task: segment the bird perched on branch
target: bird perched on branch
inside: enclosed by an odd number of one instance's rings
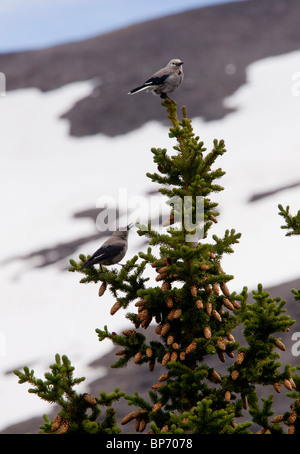
[[[89,267],[95,264],[100,264],[101,272],[103,272],[102,265],[111,265],[119,263],[124,257],[127,251],[128,245],[128,236],[129,230],[133,224],[129,224],[125,229],[118,229],[114,231],[111,237],[106,240],[103,244],[84,264],[79,270]]]
[[[182,81],[184,76],[182,67],[183,63],[180,59],[172,59],[165,67],[153,74],[151,78],[147,80],[144,84],[132,90],[128,94],[132,95],[140,92],[145,90],[152,91],[153,94],[160,95],[161,98],[166,98],[168,93],[172,92],[179,86]]]

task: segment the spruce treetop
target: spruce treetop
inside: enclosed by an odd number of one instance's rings
[[[149,400],[144,399],[136,392],[133,396],[120,393],[118,389],[111,395],[102,395],[102,400],[84,400],[72,391],[74,383],[64,375],[58,380],[48,373],[46,382],[37,380],[28,368],[22,373],[16,370],[21,382],[34,383],[34,391],[41,397],[58,403],[63,408],[60,416],[66,420],[70,431],[82,430],[98,433],[117,433],[119,429],[116,424],[114,411],[110,409],[102,423],[97,422],[98,410],[94,409],[91,418],[86,415],[86,405],[102,404],[110,407],[113,401],[123,397],[135,408],[122,419],[121,426],[135,421],[135,431],[159,434],[250,433],[252,422],[259,424],[261,433],[282,433],[287,425],[289,433],[298,433],[299,393],[300,380],[289,364],[281,369],[280,353],[286,350],[279,333],[287,332],[294,322],[285,312],[285,301],[270,296],[259,283],[250,303],[247,287],[238,293],[231,289],[233,277],[221,268],[223,256],[234,252],[234,247],[240,240],[241,234],[227,228],[221,238],[212,232],[218,220],[218,205],[213,199],[214,194],[224,190],[219,181],[225,172],[214,164],[226,151],[224,140],[214,140],[211,151],[207,151],[199,137],[194,132],[191,121],[187,116],[187,109],[183,107],[179,119],[176,102],[166,98],[162,104],[171,123],[169,137],[173,144],[172,150],[161,148],[151,148],[157,172],[147,173],[147,177],[158,186],[169,208],[169,217],[163,223],[164,231],[153,230],[150,219],[148,225],[137,224],[139,235],[147,239],[149,247],[129,259],[121,268],[93,266],[81,269],[86,257],[81,253],[79,262],[70,259],[70,271],[83,273],[82,283],[99,282],[99,298],[108,290],[115,299],[109,314],[113,316],[118,310],[130,308],[131,312],[126,312],[126,318],[132,325],[121,333],[109,332],[108,321],[103,328],[96,329],[99,340],[109,339],[120,348],[116,354],[117,358],[111,367],[118,369],[133,361],[139,374],[145,364],[153,378],[153,384],[149,392]],[[288,390],[293,401],[291,411],[274,417],[272,412],[273,395],[269,395],[260,404],[257,392],[258,385],[272,385],[278,394],[283,387]],[[291,217],[288,211],[279,207],[288,227],[296,230],[299,219]],[[243,329],[243,339],[236,340],[234,330],[240,325]],[[145,275],[146,268],[151,268],[155,277],[154,285]],[[155,339],[147,340],[147,328],[151,325],[155,331]],[[247,409],[252,421],[238,422]],[[163,374],[156,375],[156,364],[162,365],[165,369]],[[51,430],[51,423],[47,421],[43,431]],[[58,356],[55,371],[62,367]],[[81,425],[80,418],[87,422]],[[208,231],[212,233],[208,242]]]

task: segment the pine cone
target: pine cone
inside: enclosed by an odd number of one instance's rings
[[[230,297],[231,295],[231,294],[228,288],[226,283],[220,283],[220,287],[223,293],[226,297]]]
[[[219,292],[219,287],[217,283],[213,283],[212,285],[212,289],[216,296],[219,296],[220,290]]]
[[[182,351],[182,353],[181,351],[179,357],[181,361],[184,361],[185,359],[186,353]]]
[[[57,415],[54,419],[51,426],[51,431],[54,432],[58,430],[62,422],[62,417],[59,415]]]
[[[297,418],[297,412],[294,410],[293,410],[290,415],[288,419],[288,421],[290,424],[294,424]]]
[[[168,376],[169,378],[169,374],[168,372],[163,374],[158,378],[159,383],[160,382],[167,380]]]
[[[283,383],[285,387],[289,390],[292,390],[292,384],[291,384],[289,379],[284,379]]]
[[[152,358],[149,362],[149,371],[153,372],[152,371],[154,370],[155,366],[155,360],[153,359]]]
[[[157,272],[157,273],[161,274],[165,274],[167,271],[167,266],[164,266],[156,270]]]
[[[275,344],[280,350],[285,351],[286,349],[285,345],[278,339],[276,337],[274,341]]]
[[[198,342],[194,341],[186,348],[186,354],[192,353],[196,348],[197,347],[197,343]]]
[[[240,303],[236,300],[233,300],[232,303],[235,309],[240,309],[241,307]]]
[[[171,286],[169,282],[165,281],[164,281],[161,288],[161,289],[164,294],[167,290],[171,288]]]
[[[273,388],[274,386],[275,391],[278,393],[280,393],[281,387],[280,383],[276,383],[278,382],[274,383]]]
[[[173,301],[171,297],[168,297],[166,300],[166,304],[168,308],[172,308],[173,306]]]
[[[190,289],[191,293],[192,296],[195,297],[197,296],[197,286],[195,285],[191,285]]]
[[[216,369],[213,369],[212,374],[213,379],[217,382],[220,383],[222,382],[222,378],[221,377],[215,370]]]
[[[143,309],[143,310],[139,312],[137,318],[141,321],[142,321],[148,317],[149,316],[149,312],[148,309]]]
[[[143,354],[141,352],[137,352],[134,357],[134,361],[136,364],[139,363],[142,358]]]
[[[140,416],[140,415],[145,413],[145,411],[137,410],[139,411],[133,411],[128,414],[122,419],[121,424],[122,425],[124,425],[136,418]]]
[[[222,322],[222,319],[218,311],[214,309],[212,311],[213,318],[214,317],[217,321]]]
[[[177,352],[173,351],[171,355],[171,361],[175,362],[177,360],[178,354]]]
[[[147,423],[145,419],[143,419],[140,421],[139,430],[140,433],[144,431],[146,427]]]
[[[224,397],[226,402],[230,402],[231,396],[231,394],[229,390],[228,389],[225,393],[225,396]]]
[[[206,271],[209,269],[209,266],[205,264],[204,264],[200,266],[201,270]]]
[[[162,405],[162,403],[160,402],[158,402],[153,406],[152,411],[155,412],[156,412],[161,409]]]
[[[210,339],[212,334],[211,335],[211,331],[209,327],[205,327],[204,330],[204,335],[206,339]]]
[[[223,303],[228,309],[233,310],[234,310],[234,306],[233,305],[227,298],[223,298]]]
[[[206,302],[205,307],[206,313],[209,315],[211,315],[212,311],[212,303],[210,302]]]
[[[98,296],[101,297],[104,293],[107,287],[107,283],[105,281],[103,282],[102,283],[99,289]]]
[[[162,336],[166,336],[165,335],[170,329],[170,325],[171,324],[167,323],[163,325],[160,333]]]
[[[196,306],[199,310],[203,309],[203,302],[199,299],[198,299],[195,304],[196,304]]]
[[[156,278],[157,283],[159,281],[164,280],[168,277],[167,273],[161,273],[163,274],[158,274],[158,275]]]
[[[63,421],[60,427],[58,434],[63,434],[67,432],[71,424],[71,421],[67,420],[63,420]]]
[[[149,347],[147,347],[146,350],[146,354],[148,358],[151,358],[153,354],[153,352],[151,348]]]
[[[225,351],[226,349],[226,344],[224,340],[225,339],[218,339],[217,342],[218,347],[222,350]]]
[[[172,309],[169,313],[167,317],[168,319],[172,321],[174,318],[174,314],[176,309]]]
[[[96,398],[87,393],[85,393],[82,395],[85,401],[92,405],[96,405],[97,403],[96,399],[94,399]]]
[[[244,361],[245,355],[243,352],[239,352],[237,356],[236,363],[238,365],[239,365]]]
[[[174,336],[170,335],[169,335],[167,339],[167,345],[169,345],[173,344],[174,340]]]
[[[231,376],[232,380],[236,380],[238,378],[239,374],[240,373],[236,370],[234,370],[231,372]]]
[[[278,415],[274,417],[271,421],[271,423],[275,423],[282,422],[284,419],[284,415]]]
[[[225,361],[225,357],[224,353],[220,352],[219,351],[218,356],[220,360],[220,361],[224,363]]]
[[[149,314],[148,313],[147,317],[144,318],[144,320],[142,320],[141,325],[145,330],[150,324],[152,320],[152,316]]]
[[[158,384],[156,384],[152,385],[152,389],[155,391],[159,389],[160,388],[164,387],[165,385],[160,383]]]
[[[119,301],[117,301],[112,307],[110,313],[112,315],[114,315],[121,307],[121,305]]]
[[[182,314],[182,310],[180,309],[176,309],[174,312],[173,318],[176,319],[180,318]]]
[[[171,354],[169,353],[171,352],[167,352],[163,357],[162,361],[162,365],[164,366],[169,362]]]

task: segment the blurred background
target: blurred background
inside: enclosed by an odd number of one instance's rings
[[[287,347],[282,363],[298,364],[300,358],[292,355],[292,335],[300,331],[299,309],[290,292],[291,287],[300,288],[299,238],[286,238],[277,204],[290,205],[293,214],[300,210],[300,147],[299,124],[300,98],[300,3],[296,0],[260,0],[228,1],[174,0],[145,2],[114,0],[27,0],[2,0],[0,4],[0,71],[6,76],[6,95],[0,97],[0,177],[1,199],[0,262],[1,267],[0,366],[0,432],[5,433],[37,433],[44,412],[50,415],[56,410],[27,392],[28,386],[18,384],[12,369],[29,366],[41,377],[53,361],[56,353],[68,355],[75,367],[76,376],[87,376],[79,391],[110,392],[117,386],[129,393],[150,386],[157,381],[159,370],[149,374],[140,374],[136,365],[127,367],[121,374],[108,368],[114,360],[109,342],[98,342],[95,330],[107,324],[111,332],[127,328],[124,312],[109,316],[113,300],[107,292],[99,301],[96,286],[79,284],[80,275],[68,272],[69,259],[93,253],[108,235],[97,228],[96,219],[102,208],[103,197],[110,197],[116,204],[109,208],[120,216],[120,223],[136,219],[146,207],[126,208],[119,189],[126,188],[128,201],[139,195],[149,200],[157,191],[145,174],[156,169],[152,161],[151,146],[171,149],[174,144],[168,137],[168,122],[159,98],[143,92],[135,96],[127,96],[128,91],[142,83],[172,58],[180,58],[184,63],[185,80],[173,95],[179,106],[185,105],[195,130],[209,151],[215,138],[225,140],[228,152],[215,164],[227,172],[220,183],[226,189],[215,197],[220,209],[219,221],[212,232],[219,236],[232,227],[243,234],[234,254],[224,257],[224,271],[235,276],[229,289],[239,291],[246,285],[252,291],[260,282],[275,297],[279,296],[286,300],[288,313],[297,321],[283,339]],[[144,243],[132,230],[127,259],[146,247]],[[281,406],[281,396],[275,396],[277,408]]]

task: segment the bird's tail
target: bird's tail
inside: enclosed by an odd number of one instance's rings
[[[140,86],[130,91],[128,94],[132,95],[147,89],[149,89],[149,85],[144,85]]]
[[[94,264],[95,263],[93,259],[91,258],[87,260],[83,265],[83,266],[78,269],[81,270],[90,266]]]

